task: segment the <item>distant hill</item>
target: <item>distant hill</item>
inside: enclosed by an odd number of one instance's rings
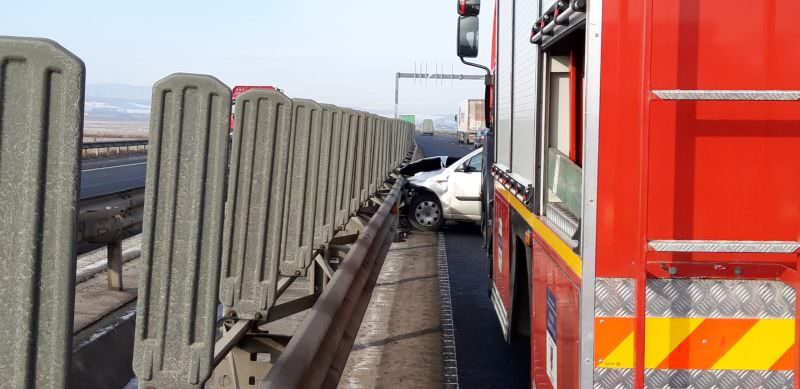
[[[151,86],[136,86],[121,84],[88,84],[86,89],[85,114],[87,120],[133,121],[145,121],[149,119],[151,93]]]
[[[151,98],[152,86],[138,86],[123,84],[87,84],[86,89],[86,96],[87,100],[92,99],[108,99],[108,98],[145,101],[149,102]]]
[[[123,84],[86,84],[85,116],[87,120],[116,121],[149,121],[151,86],[138,86]],[[447,132],[455,132],[457,126],[452,113],[445,114],[416,114],[417,125],[421,125],[423,119],[433,119],[436,130]],[[394,110],[370,109],[355,107],[354,108],[370,112],[390,118],[394,116]]]

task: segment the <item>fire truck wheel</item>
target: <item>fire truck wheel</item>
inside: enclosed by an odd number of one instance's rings
[[[444,223],[444,219],[441,206],[439,201],[434,195],[427,193],[416,195],[410,204],[409,211],[409,219],[412,225],[417,229],[424,231],[435,231],[441,228]]]

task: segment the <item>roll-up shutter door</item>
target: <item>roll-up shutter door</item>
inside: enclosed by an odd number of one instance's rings
[[[538,55],[537,48],[525,38],[529,37],[532,26],[538,15],[538,0],[514,0],[515,35],[516,39],[514,43],[513,96],[512,121],[513,134],[512,155],[512,164],[514,172],[534,183],[536,116],[536,103]]]
[[[513,18],[513,0],[497,1],[498,11],[497,58],[496,82],[497,94],[497,113],[496,136],[497,162],[511,168],[511,133],[512,125],[511,116],[512,86],[511,82],[513,50],[512,22]]]

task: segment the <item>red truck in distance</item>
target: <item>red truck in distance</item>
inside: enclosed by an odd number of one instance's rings
[[[275,86],[263,86],[241,85],[236,85],[232,90],[231,99],[232,97],[232,105],[230,123],[230,127],[231,131],[234,127],[235,119],[235,106],[237,97],[247,91],[253,89],[276,90]]]

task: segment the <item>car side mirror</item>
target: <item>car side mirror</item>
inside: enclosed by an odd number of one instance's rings
[[[465,163],[459,166],[455,171],[457,172],[461,172],[468,173],[478,171],[474,169],[467,163],[469,162],[465,162]]]
[[[457,56],[464,58],[474,58],[478,56],[479,30],[479,21],[477,16],[459,16],[457,35]]]

